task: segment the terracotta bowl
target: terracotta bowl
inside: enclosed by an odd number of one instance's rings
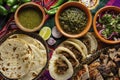
[[[25,3],[20,6],[16,11],[14,16],[15,20],[16,23],[19,28],[24,31],[29,32],[33,32],[39,30],[41,28],[45,21],[45,12],[42,6],[39,5],[33,2],[27,2],[29,3]],[[34,8],[36,10],[40,11],[42,13],[41,17],[42,15],[42,19],[38,26],[35,27],[31,29],[29,28],[27,28],[23,26],[22,25],[19,20],[18,16],[20,11],[21,11],[27,7]],[[27,20],[26,21],[27,23]]]
[[[71,38],[77,38],[81,37],[87,33],[91,26],[92,20],[91,12],[90,11],[87,7],[82,4],[78,2],[67,2],[63,4],[62,4],[58,10],[55,16],[55,21],[57,29],[65,36]],[[66,9],[66,8],[70,8],[68,7],[77,7],[78,8],[84,12],[85,12],[86,16],[87,16],[87,20],[88,20],[86,25],[84,29],[84,31],[83,29],[80,33],[74,34],[70,34],[64,31],[61,26],[60,23],[59,17],[62,11]]]
[[[108,7],[104,7],[97,11],[94,17],[93,21],[93,25],[94,31],[97,37],[103,42],[109,44],[115,44],[120,43],[120,40],[114,41],[116,40],[109,40],[102,37],[99,33],[96,26],[98,25],[96,25],[97,19],[99,14],[106,11],[107,10],[111,10],[117,12],[119,12],[120,14],[120,8],[115,6],[106,6]]]
[[[79,0],[79,2],[84,4],[85,5],[91,10],[95,9],[99,4],[100,0],[95,0],[93,1],[91,0],[89,5],[88,7],[88,3],[87,5],[84,0]],[[92,2],[93,2],[93,3],[92,4]]]

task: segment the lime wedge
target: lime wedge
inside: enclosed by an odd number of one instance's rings
[[[49,39],[49,38],[51,35],[51,28],[50,28],[46,26],[45,26],[40,30],[39,35],[45,40]]]

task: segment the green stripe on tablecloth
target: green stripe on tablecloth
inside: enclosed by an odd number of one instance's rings
[[[100,0],[100,1],[98,5],[95,9],[91,10],[93,17],[97,11],[101,8],[105,6],[109,0]]]

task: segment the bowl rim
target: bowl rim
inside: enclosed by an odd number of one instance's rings
[[[106,6],[102,8],[97,11],[93,19],[93,28],[96,35],[102,42],[109,44],[115,44],[120,43],[120,40],[116,41],[112,40],[108,40],[104,38],[100,35],[99,35],[98,31],[96,27],[96,23],[97,17],[101,12],[105,12],[104,11],[109,9],[112,10],[120,12],[120,8],[116,6]]]
[[[46,42],[42,37],[35,33],[22,31],[23,30],[13,30],[13,31],[7,34],[3,37],[0,39],[0,45],[5,41],[7,40],[9,36],[16,34],[24,34],[29,36],[33,38],[38,40],[39,41],[43,44],[46,50],[46,59],[47,57],[46,64],[45,65],[35,78],[32,80],[40,79],[38,78],[42,76],[41,75],[44,73],[45,69],[46,71],[49,63],[50,56],[49,53],[49,49],[47,43]],[[3,79],[8,80],[19,80],[14,78],[9,78],[5,76],[5,75],[0,72],[0,77],[1,75]]]
[[[96,0],[95,6],[94,4],[92,7],[88,7],[88,9],[93,10],[94,9],[99,5],[100,1],[101,0]],[[81,0],[77,1],[81,3],[82,1]],[[82,3],[82,4],[86,5],[83,3]]]
[[[32,2],[27,2],[29,3],[25,3],[19,6],[14,15],[15,22],[20,29],[27,32],[34,32],[41,28],[43,25],[45,21],[45,12],[42,6],[37,4],[38,3]],[[41,23],[39,25],[32,29],[26,28],[20,24],[22,23],[19,22],[18,15],[19,11],[26,6],[29,6],[27,7],[31,6],[31,5],[39,9],[42,13],[43,18],[42,19]]]
[[[78,38],[81,37],[86,34],[89,30],[90,28],[92,23],[92,16],[90,10],[84,5],[82,3],[79,3],[79,2],[67,2],[63,4],[59,7],[58,11],[56,12],[56,14],[55,14],[55,23],[57,28],[59,32],[60,31],[64,36],[66,36],[66,37],[70,37],[70,38]],[[77,34],[69,34],[66,32],[63,31],[63,29],[60,27],[60,24],[58,17],[62,11],[63,10],[66,8],[71,6],[78,7],[80,9],[81,7],[85,9],[82,9],[87,14],[87,17],[90,17],[88,18],[88,21],[84,29],[84,30]],[[88,14],[87,13],[88,13]]]

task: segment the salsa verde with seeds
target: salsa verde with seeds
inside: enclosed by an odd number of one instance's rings
[[[68,7],[70,8],[66,8],[63,12],[62,11],[59,17],[60,23],[60,24],[62,28],[66,33],[73,34],[77,34],[81,32],[85,27],[87,23],[88,19],[87,21],[87,17],[85,13],[85,12],[76,7]]]
[[[120,13],[117,12],[112,10],[108,10],[98,15],[97,21],[96,26],[97,24],[97,29],[100,35],[106,39],[111,40],[120,40]]]
[[[42,12],[41,11],[36,9],[32,7],[27,7],[25,8],[20,10],[18,14],[18,18],[22,26],[26,28],[32,29],[40,25],[41,22],[43,18]]]

